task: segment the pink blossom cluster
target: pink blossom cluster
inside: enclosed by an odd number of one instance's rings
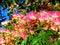
[[[14,30],[18,30],[20,33],[21,35],[22,33],[22,32],[26,34],[28,34],[29,31],[31,34],[34,34],[35,30],[34,27],[41,28],[41,27],[47,30],[49,28],[53,29],[51,30],[59,31],[60,29],[60,11],[50,11],[42,10],[44,11],[37,12],[31,11],[25,14],[12,14],[12,20],[15,19],[18,21],[12,25],[14,25]],[[20,36],[23,38],[25,37]]]
[[[42,27],[43,28],[47,30],[48,28],[52,28],[51,29],[56,31],[60,31],[60,11],[50,11],[42,10],[44,11],[37,12],[31,11],[26,14],[12,14],[11,19],[9,22],[10,23],[14,21],[15,19],[16,21],[17,22],[13,23],[13,28],[15,29],[11,30],[4,28],[0,30],[0,33],[4,33],[6,35],[4,36],[0,36],[0,44],[4,43],[8,43],[11,42],[13,44],[11,41],[11,40],[15,40],[17,36],[20,40],[21,37],[23,39],[29,36],[29,34],[34,34],[36,32],[34,28],[35,27],[39,28],[38,29]],[[8,34],[9,34],[9,36],[5,36]],[[3,38],[2,39],[2,37],[3,37]],[[11,44],[10,43],[10,45],[11,45]]]
[[[39,12],[33,12],[32,10],[31,12],[27,13],[27,15],[26,15],[26,21],[28,20],[31,24],[33,23],[33,24],[36,24],[37,25],[36,23],[37,23],[38,20],[39,23],[38,23],[39,27],[42,24],[42,26],[45,25],[44,27],[46,27],[46,28],[48,27],[54,30],[57,31],[57,30],[60,30],[60,11],[46,11],[46,10],[44,10]],[[39,24],[40,23],[40,24]]]
[[[15,19],[17,20],[16,23],[12,24],[14,25],[14,30],[18,30],[20,34],[24,33],[22,34],[27,34],[26,37],[28,34],[29,31],[31,34],[34,34],[35,30],[34,27],[41,28],[41,27],[47,30],[49,28],[53,29],[51,30],[59,31],[60,29],[60,11],[50,11],[42,10],[44,11],[37,12],[31,11],[25,14],[12,14],[12,20]],[[24,37],[23,35],[23,37],[20,35],[23,39]]]
[[[0,30],[0,34],[1,36],[0,36],[0,45],[4,45],[6,43],[11,45],[14,44],[14,42],[12,43],[12,41],[16,40],[16,37],[18,37],[18,39],[23,38],[23,39],[25,38],[28,37],[28,34],[24,32],[20,32],[15,30],[8,30],[8,29],[4,28]],[[1,34],[2,34],[2,35]],[[11,44],[12,43],[12,44]]]

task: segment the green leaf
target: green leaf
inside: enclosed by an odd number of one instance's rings
[[[26,38],[22,41],[21,45],[26,45],[27,43],[28,38]]]
[[[7,24],[5,24],[4,27],[10,29],[8,30],[13,30],[13,24],[9,23]]]
[[[54,10],[60,10],[60,7],[56,8],[58,7],[55,7]]]
[[[18,39],[18,36],[15,41],[15,45],[19,45],[17,44],[21,41]]]

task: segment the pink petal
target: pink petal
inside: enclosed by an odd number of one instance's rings
[[[0,44],[4,43],[5,41],[3,37],[0,37]]]
[[[26,33],[20,32],[20,37],[24,39],[24,38],[28,37],[28,34]]]

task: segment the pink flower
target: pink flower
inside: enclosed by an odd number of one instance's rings
[[[25,28],[23,24],[20,24],[16,27],[18,27],[18,31],[20,32],[24,32],[25,30]]]
[[[51,26],[51,29],[55,31],[59,31],[58,30],[57,26]]]
[[[50,42],[53,42],[54,40],[54,38],[52,37],[50,37]]]
[[[55,31],[58,31],[58,27],[52,22],[50,22],[50,28]]]
[[[47,11],[43,11],[39,12],[39,19],[40,21],[44,21],[48,20],[49,16]]]
[[[18,15],[16,14],[12,14],[12,17],[16,17]]]
[[[56,25],[60,25],[60,17],[56,18],[55,18],[50,21]]]
[[[41,19],[42,17],[45,21],[46,20],[50,17],[49,16],[47,11],[42,11],[44,12],[41,12],[40,16],[41,14]]]
[[[0,44],[1,44],[5,43],[4,37],[0,37]]]
[[[20,32],[20,37],[24,39],[24,38],[28,37],[28,34],[23,32]]]
[[[18,37],[19,36],[19,32],[14,30],[11,30],[11,35],[15,37]]]
[[[16,26],[19,28],[24,28],[24,24],[20,24]]]
[[[55,21],[55,25],[60,25],[60,17],[58,18],[56,18]]]
[[[12,14],[12,17],[18,17],[22,18],[26,15],[22,14]]]
[[[33,34],[34,34],[35,31],[34,30],[30,30],[30,33]]]
[[[8,29],[4,28],[3,27],[0,31],[2,33],[10,33],[10,31]]]
[[[17,32],[15,30],[11,30],[11,34],[13,35]]]
[[[5,37],[5,41],[6,43],[10,43],[11,39],[11,37]]]
[[[27,27],[29,30],[32,30],[33,28],[29,23]]]
[[[26,16],[24,14],[20,14],[21,19],[22,19]]]
[[[47,25],[43,28],[46,30],[50,27]]]
[[[51,18],[55,18],[60,17],[60,11],[49,11],[48,13],[50,17]]]
[[[36,12],[30,11],[32,12],[27,13],[26,18],[26,20],[30,21],[31,20],[36,20]]]
[[[60,26],[59,24],[58,29],[60,32]]]

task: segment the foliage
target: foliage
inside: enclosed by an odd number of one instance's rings
[[[32,0],[34,1],[30,0],[2,0],[1,3],[1,4],[5,4],[5,7],[13,5],[11,6],[15,7],[13,6],[17,4],[19,5],[19,8],[27,10],[27,12],[32,10],[36,10],[39,9],[37,10],[44,9],[51,10],[55,9],[56,10],[55,8],[56,3],[59,3],[59,5],[56,6],[59,10],[60,4],[60,1],[58,0]]]
[[[42,30],[38,33],[36,31],[36,33],[32,35],[28,35],[30,36],[22,40],[23,41],[19,43],[21,43],[21,45],[55,45],[53,44],[59,45],[59,40],[57,39],[51,42],[50,43],[50,39],[51,35],[54,39],[55,38],[54,35],[56,36],[56,32],[55,34],[54,31],[50,30],[46,31]],[[18,44],[17,43],[17,45],[18,45]]]

